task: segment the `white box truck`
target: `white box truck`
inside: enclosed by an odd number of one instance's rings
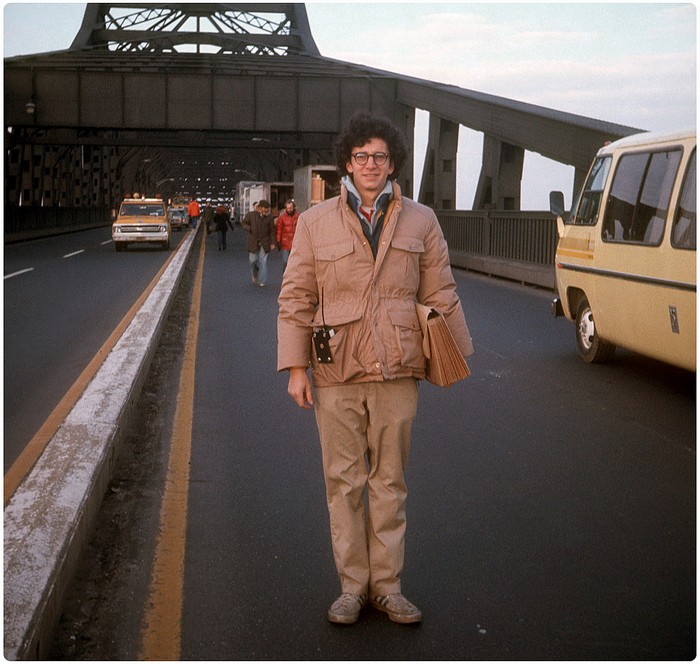
[[[261,200],[267,200],[271,205],[271,214],[276,217],[282,211],[287,200],[293,198],[294,190],[294,182],[271,182],[249,181],[242,181],[237,184],[236,219],[238,223],[249,212],[254,209],[254,205]]]
[[[340,179],[336,167],[331,165],[311,165],[294,169],[294,199],[297,208],[301,213],[313,205],[338,195],[340,191]]]

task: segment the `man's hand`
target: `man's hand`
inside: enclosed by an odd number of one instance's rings
[[[314,404],[312,392],[312,386],[307,374],[306,368],[302,367],[292,367],[289,371],[288,393],[300,408],[311,409]]]

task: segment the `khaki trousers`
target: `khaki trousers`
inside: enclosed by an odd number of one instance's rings
[[[404,538],[406,525],[405,506],[407,495],[404,473],[408,459],[411,430],[417,407],[417,383],[414,378],[315,388],[315,410],[321,445],[333,550],[343,592],[357,594],[384,595],[401,592],[400,577],[404,560]],[[367,511],[365,507],[365,489],[367,493]]]

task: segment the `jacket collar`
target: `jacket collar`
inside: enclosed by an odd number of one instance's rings
[[[361,204],[361,197],[354,184],[351,177],[347,175],[340,180],[345,189],[340,191],[342,196],[343,194],[348,204],[362,222],[367,223],[365,218],[359,211]],[[372,225],[373,227],[379,213],[384,214],[395,194],[394,188],[391,181],[387,180],[384,188],[375,201],[373,205],[373,210]]]
[[[379,241],[384,229],[387,215],[393,200],[400,206],[400,190],[397,184],[387,180],[386,185],[374,203],[371,224],[360,211],[361,198],[350,177],[342,178],[341,201],[345,201],[360,221],[360,226],[363,234],[369,243],[373,256],[377,259],[379,252]],[[388,234],[393,234],[393,225]]]

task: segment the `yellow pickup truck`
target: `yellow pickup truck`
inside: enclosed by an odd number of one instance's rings
[[[112,237],[117,251],[121,251],[132,243],[159,243],[163,249],[169,249],[171,230],[164,201],[157,198],[127,198],[121,203],[116,221],[112,224]]]

